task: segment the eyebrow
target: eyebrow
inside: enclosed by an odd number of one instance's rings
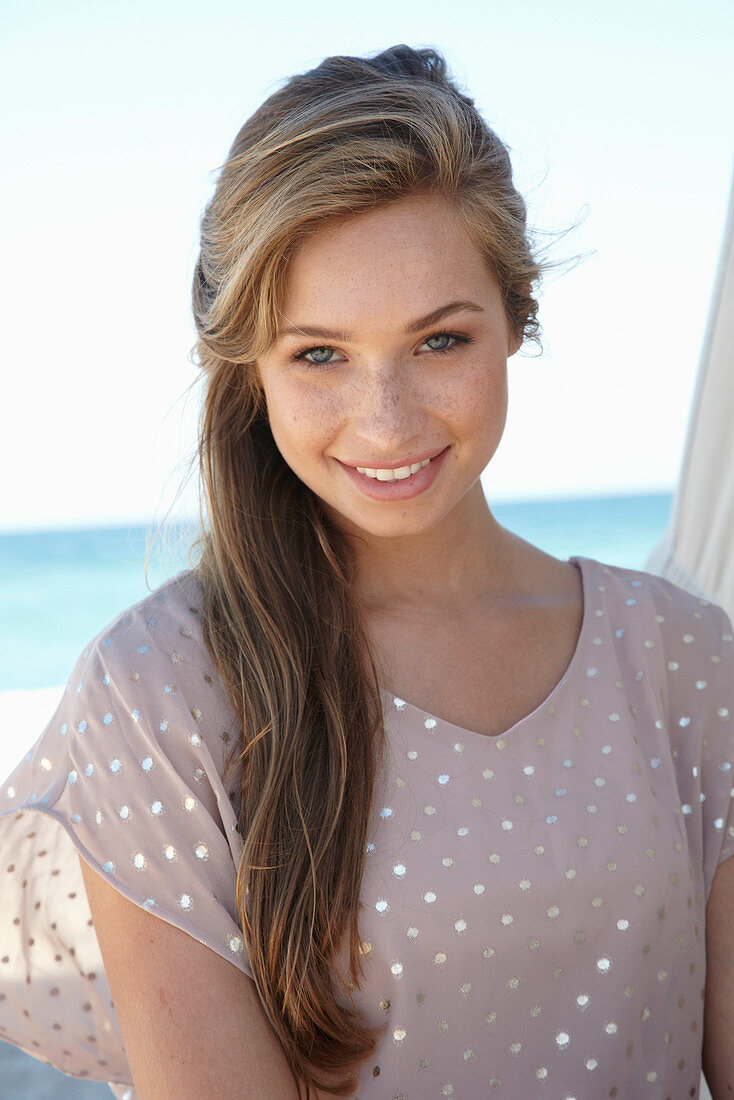
[[[462,299],[451,302],[439,307],[425,315],[408,323],[403,330],[405,335],[413,335],[429,327],[439,323],[451,314],[459,311],[480,313],[484,312],[483,307],[471,301]],[[313,326],[305,325],[291,325],[279,329],[278,338],[292,335],[347,343],[353,339],[351,334],[341,330],[335,330],[319,326]]]

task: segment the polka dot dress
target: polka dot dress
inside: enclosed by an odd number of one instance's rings
[[[456,727],[403,698],[381,692],[389,751],[376,791],[362,892],[361,936],[365,978],[353,997],[366,1022],[383,1028],[378,1050],[360,1073],[359,1100],[424,1100],[428,1097],[482,1098],[697,1097],[699,1083],[705,965],[704,910],[716,866],[734,852],[731,769],[734,761],[734,650],[731,623],[721,609],[651,575],[574,557],[584,584],[584,616],[577,646],[565,675],[541,706],[497,738]],[[72,1075],[112,1082],[115,1097],[136,1100],[78,866],[77,852],[131,900],[190,934],[249,975],[234,899],[237,861],[236,776],[225,776],[224,763],[238,730],[202,644],[197,579],[185,572],[120,617],[80,657],[56,713],[32,750],[0,789],[0,952],[0,1036]]]

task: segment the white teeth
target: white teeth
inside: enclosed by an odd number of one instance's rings
[[[383,481],[389,481],[402,480],[407,478],[429,464],[430,459],[426,459],[421,462],[395,469],[374,469],[357,467],[357,471],[371,478]]]

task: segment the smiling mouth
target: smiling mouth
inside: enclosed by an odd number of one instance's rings
[[[370,478],[385,482],[400,480],[404,480],[416,473],[430,463],[431,459],[426,459],[421,462],[415,463],[409,466],[400,467],[395,469],[376,469],[360,467],[356,467],[358,472]]]

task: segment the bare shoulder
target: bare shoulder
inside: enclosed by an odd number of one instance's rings
[[[231,963],[194,938],[127,899],[79,857],[90,908],[136,1088],[141,1100],[152,1100],[175,1095],[183,1100],[211,1096],[244,1100],[297,1100],[298,1094],[281,1046],[263,1011],[253,982]]]

